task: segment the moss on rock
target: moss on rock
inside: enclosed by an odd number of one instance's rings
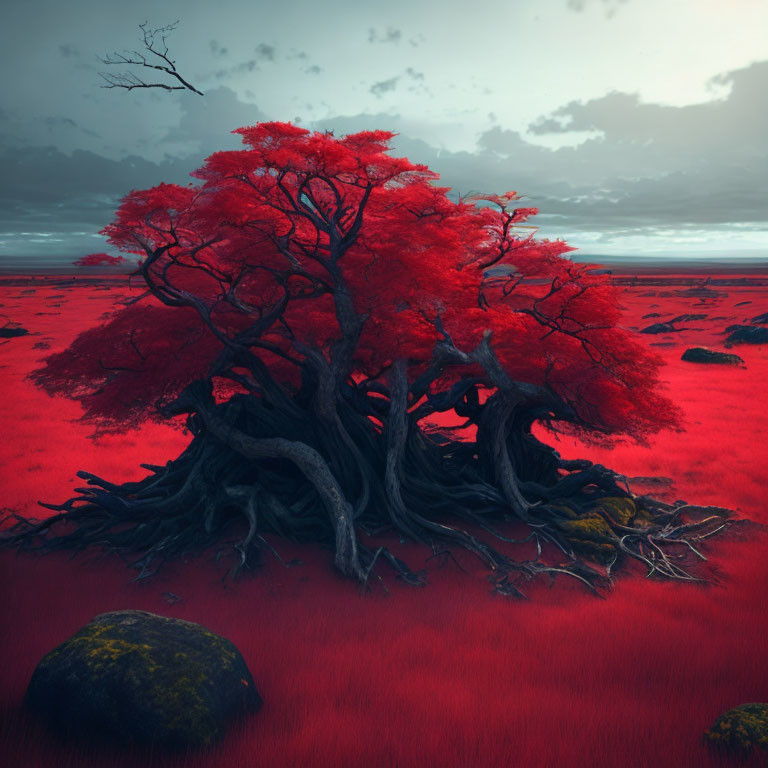
[[[120,611],[99,616],[42,659],[34,673],[27,692],[29,705],[59,730],[91,736],[183,748],[208,746],[221,737],[229,720],[234,716],[259,707],[261,700],[249,671],[237,648],[229,641],[196,624],[139,611]]]
[[[762,703],[748,703],[730,710],[719,716],[710,729],[704,733],[706,739],[710,744],[740,752],[747,752],[758,746],[768,751],[768,704]]]
[[[570,544],[577,550],[585,554],[600,558],[610,556],[615,550],[618,538],[604,518],[596,513],[588,513],[576,519],[558,521],[558,526]]]
[[[608,515],[611,520],[624,526],[629,526],[637,513],[637,509],[634,499],[627,497],[605,497],[600,499],[596,506],[603,510]]]

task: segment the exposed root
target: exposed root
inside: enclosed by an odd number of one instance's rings
[[[57,514],[38,522],[17,517],[2,537],[3,545],[41,552],[98,547],[118,553],[139,571],[137,579],[150,577],[166,560],[197,553],[234,532],[232,577],[258,564],[262,551],[272,549],[264,534],[320,543],[333,550],[336,569],[364,585],[382,581],[376,567],[385,562],[406,584],[424,585],[424,571],[414,570],[384,546],[369,546],[377,534],[388,531],[431,546],[431,559],[454,556],[456,547],[472,553],[488,568],[496,593],[523,597],[525,583],[543,575],[572,577],[596,594],[611,587],[617,568],[628,559],[644,563],[648,576],[692,582],[704,580],[694,565],[707,559],[704,549],[708,539],[731,526],[730,511],[633,495],[615,472],[585,461],[562,461],[545,445],[535,459],[536,443],[528,434],[511,433],[504,445],[494,430],[495,449],[489,455],[474,443],[451,440],[438,433],[426,433],[407,414],[407,389],[402,370],[393,370],[389,412],[378,412],[386,427],[378,434],[370,429],[370,421],[350,408],[339,410],[346,437],[333,442],[333,450],[351,439],[370,470],[363,479],[358,467],[330,459],[325,425],[307,420],[307,411],[298,411],[295,422],[244,396],[216,406],[205,386],[185,393],[196,437],[178,459],[163,466],[144,466],[151,472],[141,481],[115,485],[86,471],[77,474],[87,485],[76,489],[77,495],[61,504],[41,504]],[[515,546],[535,544],[535,557],[523,561],[511,554]],[[509,520],[525,526],[528,533],[514,538],[501,530]],[[518,469],[523,449],[535,458]],[[367,500],[356,510],[348,498]],[[503,487],[516,482],[514,499]]]

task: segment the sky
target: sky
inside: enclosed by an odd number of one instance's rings
[[[106,247],[98,231],[109,222],[120,198],[131,190],[165,182],[185,183],[211,152],[240,146],[232,130],[264,120],[282,120],[340,135],[373,128],[396,131],[392,153],[429,165],[455,193],[519,191],[539,211],[539,237],[564,238],[577,249],[577,258],[732,258],[768,260],[768,4],[763,0],[488,0],[480,4],[454,0],[352,0],[210,1],[7,0],[0,39],[0,264],[65,262]],[[99,56],[141,48],[139,24],[146,21],[150,29],[179,21],[167,42],[182,75],[203,93],[108,89],[99,73],[138,71],[101,64]]]

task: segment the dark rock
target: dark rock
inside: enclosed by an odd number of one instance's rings
[[[729,347],[735,344],[759,344],[768,343],[768,328],[740,325],[738,326],[730,326],[725,330],[730,334],[725,341],[725,346]]]
[[[692,287],[688,289],[675,292],[678,296],[685,297],[714,298],[725,297],[729,295],[723,292],[719,292],[705,286],[700,287]]]
[[[734,304],[734,307],[737,307],[747,305],[753,303],[750,301],[744,301]]]
[[[707,741],[712,745],[743,753],[747,752],[758,746],[764,749],[768,749],[768,704],[760,703],[747,703],[730,710],[719,716],[713,725],[704,735]]]
[[[684,361],[696,363],[709,363],[720,364],[741,365],[745,363],[738,355],[725,353],[716,351],[703,347],[696,347],[685,350],[681,358]]]
[[[679,322],[687,322],[706,319],[708,314],[683,314],[667,322],[673,324]]]
[[[0,329],[0,338],[10,338],[28,335],[29,331],[27,329],[19,327],[13,328],[4,327]]]
[[[768,324],[768,312],[762,314],[752,318],[751,323],[754,324]]]
[[[655,313],[650,313],[643,316],[642,319],[655,318],[659,317],[662,315],[659,313],[653,312]]]
[[[257,709],[262,703],[244,659],[232,643],[197,624],[141,611],[120,611],[100,615],[43,658],[33,674],[27,693],[28,705],[58,731],[94,740],[108,739],[120,743],[152,744],[161,747],[182,749],[209,746],[221,737],[228,722],[239,715]]]
[[[657,334],[664,333],[677,332],[677,330],[674,326],[669,323],[654,323],[639,332],[646,334]]]
[[[628,482],[646,485],[665,486],[670,486],[674,484],[674,480],[671,478],[663,476],[636,476],[627,478]]]

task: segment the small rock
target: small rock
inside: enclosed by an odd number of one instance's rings
[[[768,312],[767,312],[754,317],[749,321],[753,324],[768,324]]]
[[[27,693],[28,705],[57,730],[94,740],[108,738],[119,743],[151,744],[158,747],[182,749],[208,746],[221,738],[228,722],[238,715],[257,709],[262,702],[243,658],[232,643],[197,624],[141,611],[128,610],[100,615],[43,658],[33,674]]]
[[[729,347],[735,344],[759,344],[768,343],[768,328],[740,325],[742,326],[729,326],[726,330],[730,334],[725,341],[725,346]]]
[[[768,704],[760,703],[747,703],[730,710],[721,715],[704,735],[707,741],[712,745],[744,753],[749,751],[758,746],[764,749],[768,749]]]
[[[19,327],[13,328],[4,327],[0,329],[0,338],[11,338],[23,336],[28,335],[29,331],[27,329]]]
[[[744,364],[743,359],[737,355],[720,352],[703,347],[696,347],[685,350],[681,358],[684,361],[696,363],[710,363],[719,364],[740,365]]]
[[[669,486],[674,485],[674,480],[671,478],[663,476],[637,476],[633,477],[628,477],[627,482],[646,485]]]
[[[679,322],[687,322],[706,319],[708,314],[683,314],[667,322],[673,324]]]
[[[650,313],[643,316],[642,319],[654,318],[661,317],[660,313],[655,312],[651,313]]]
[[[672,324],[668,323],[655,323],[640,331],[640,332],[644,334],[659,334],[664,333],[677,332],[677,330]]]

